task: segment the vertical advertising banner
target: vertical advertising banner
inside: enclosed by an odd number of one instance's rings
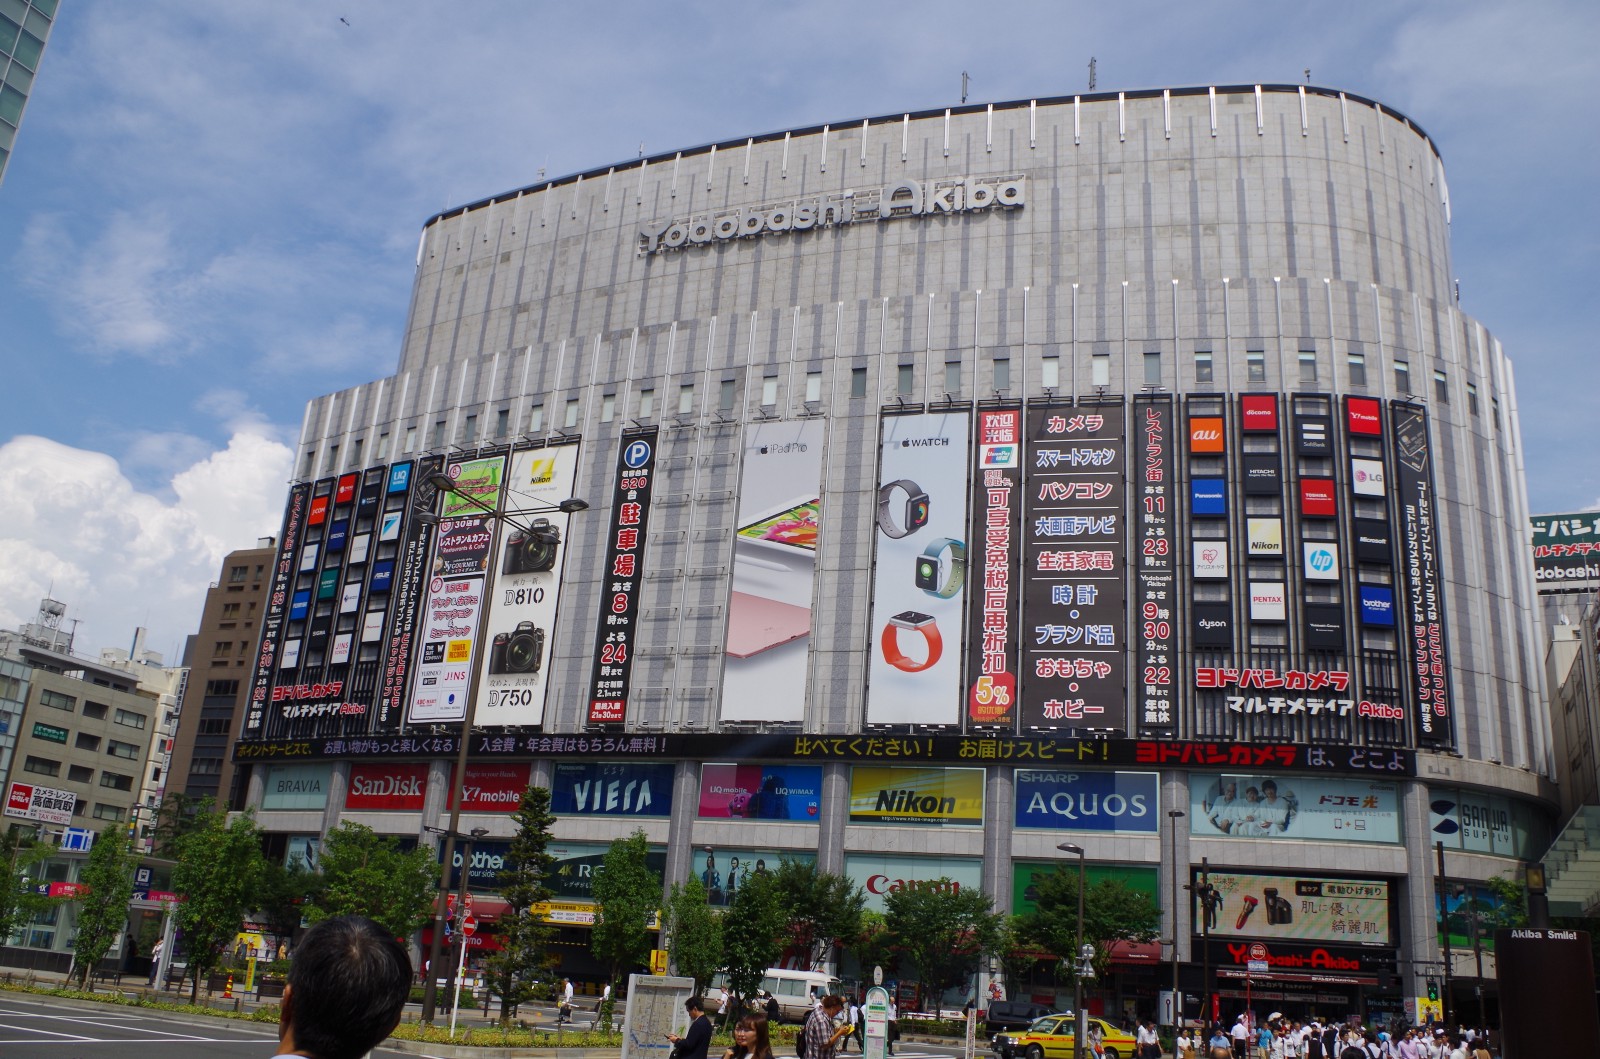
[[[411,491],[404,512],[388,512],[382,515],[385,535],[393,525],[393,536],[384,539],[400,540],[397,563],[392,563],[385,577],[391,596],[391,620],[386,639],[382,635],[382,616],[369,611],[363,618],[362,640],[381,639],[383,646],[383,669],[375,727],[385,731],[398,729],[403,714],[409,674],[412,666],[416,631],[428,569],[431,529],[415,517],[418,512],[431,511],[438,491],[428,479],[444,465],[440,457],[427,457],[414,466],[409,463],[397,464],[390,469],[388,493]],[[378,571],[375,567],[368,591],[373,594],[380,592]],[[375,623],[381,631],[375,636],[368,636]]]
[[[474,656],[474,644],[482,614],[484,589],[496,528],[493,517],[480,513],[499,504],[505,466],[504,456],[448,462],[444,473],[456,483],[456,491],[443,493],[440,522],[434,542],[428,595],[423,610],[422,644],[407,716],[411,723],[464,722]]]
[[[588,723],[619,723],[625,721],[641,589],[658,432],[654,429],[621,437],[605,567],[602,578],[602,596],[596,639],[595,658],[588,715]]]
[[[1020,554],[1021,468],[1022,415],[1020,408],[979,410],[972,487],[974,550],[968,561],[977,573],[971,594],[967,708],[971,724],[1012,727],[1016,716],[1017,672],[1016,624],[1021,587],[1015,575]],[[946,572],[931,568],[938,558],[922,560],[931,566],[918,568],[918,583],[932,582]]]
[[[1124,634],[1126,622],[1124,509],[1125,413],[1122,405],[1044,406],[1028,413],[1028,502],[1025,510],[1024,671],[1022,722],[1025,727],[1126,727]]]
[[[882,426],[876,519],[877,523],[867,715],[867,724],[954,724],[959,722],[963,675],[960,652],[965,601],[964,585],[967,560],[968,495],[967,476],[970,418],[963,412],[885,417]]]
[[[270,588],[262,618],[262,629],[249,703],[243,727],[246,732],[259,732],[265,717],[265,709],[273,679],[278,643],[285,624],[285,615],[291,604],[290,591],[295,572],[294,554],[304,530],[311,485],[302,483],[291,489],[279,539],[279,546],[271,578]]]
[[[1175,573],[1176,525],[1174,515],[1174,485],[1173,406],[1169,399],[1136,399],[1134,405],[1133,501],[1136,526],[1138,672],[1136,718],[1138,730],[1142,735],[1169,736],[1175,733],[1175,705],[1173,677],[1177,650]]]
[[[477,661],[481,671],[475,722],[483,726],[538,725],[543,721],[549,683],[548,674],[569,531],[569,515],[556,508],[560,501],[573,496],[580,446],[570,444],[513,452],[506,487],[506,521],[494,556],[494,587],[484,616],[485,656]]]
[[[721,705],[723,720],[797,721],[803,719],[807,685],[812,602],[819,537],[824,430],[821,419],[796,422],[764,422],[747,425],[744,434]]]
[[[1405,610],[1411,643],[1400,650],[1409,660],[1417,704],[1418,741],[1426,746],[1453,745],[1452,704],[1443,595],[1444,577],[1440,564],[1438,515],[1433,485],[1427,415],[1422,407],[1392,401],[1391,408],[1397,475],[1396,495],[1399,503]]]

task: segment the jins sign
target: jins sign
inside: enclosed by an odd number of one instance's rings
[[[1025,204],[1025,179],[984,182],[967,178],[927,182],[902,180],[879,189],[821,197],[807,202],[791,201],[769,207],[744,208],[698,218],[649,224],[640,229],[642,253],[653,254],[690,245],[703,245],[723,240],[851,224],[861,221],[886,221],[907,217],[982,211],[993,208],[1019,208]]]

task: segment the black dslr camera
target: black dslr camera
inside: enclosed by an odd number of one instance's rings
[[[529,674],[538,673],[542,666],[546,635],[545,630],[536,626],[531,622],[525,621],[518,624],[513,632],[497,634],[492,640],[489,663],[489,673],[498,675]]]
[[[1293,921],[1293,910],[1291,902],[1279,896],[1277,888],[1264,888],[1262,892],[1266,911],[1268,925],[1290,925]]]
[[[527,529],[519,529],[511,535],[507,548],[503,572],[508,575],[515,574],[545,572],[553,568],[560,539],[559,529],[544,518],[534,519]]]

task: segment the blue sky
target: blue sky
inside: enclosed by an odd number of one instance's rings
[[[0,436],[0,626],[27,619],[48,590],[81,620],[79,652],[126,644],[136,623],[151,627],[151,646],[174,660],[224,552],[275,531],[306,399],[394,371],[421,224],[433,212],[552,176],[668,149],[792,126],[953,104],[967,70],[974,102],[1083,92],[1092,55],[1100,90],[1305,80],[1378,99],[1412,117],[1439,145],[1451,186],[1455,264],[1464,310],[1490,327],[1515,359],[1532,508],[1576,511],[1600,500],[1600,466],[1594,457],[1600,210],[1594,101],[1600,98],[1600,7],[1591,0],[1311,5],[1246,3],[721,3],[558,4],[493,0],[454,5],[398,0],[210,4],[65,0],[0,191],[0,352],[8,398]]]

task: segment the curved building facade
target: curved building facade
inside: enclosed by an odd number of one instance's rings
[[[309,403],[253,695],[238,748],[263,825],[302,845],[342,818],[409,835],[446,810],[456,733],[472,699],[467,822],[510,833],[490,790],[550,784],[575,863],[643,825],[668,883],[695,871],[723,901],[760,862],[801,855],[859,880],[876,902],[898,885],[979,885],[1013,911],[1070,837],[1099,874],[1148,890],[1163,908],[1187,991],[1243,995],[1249,945],[1266,945],[1276,1009],[1397,1013],[1441,971],[1435,876],[1443,873],[1451,909],[1544,848],[1553,772],[1531,573],[1521,564],[1527,520],[1513,371],[1498,341],[1457,305],[1445,170],[1425,132],[1382,104],[1308,86],[1235,86],[1032,100],[872,118],[722,142],[579,174],[446,212],[426,223],[398,372]],[[1152,1013],[1174,952],[1124,951],[1096,1006]],[[1178,887],[1211,886],[1210,915]],[[1481,944],[1452,971],[1473,978]]]

